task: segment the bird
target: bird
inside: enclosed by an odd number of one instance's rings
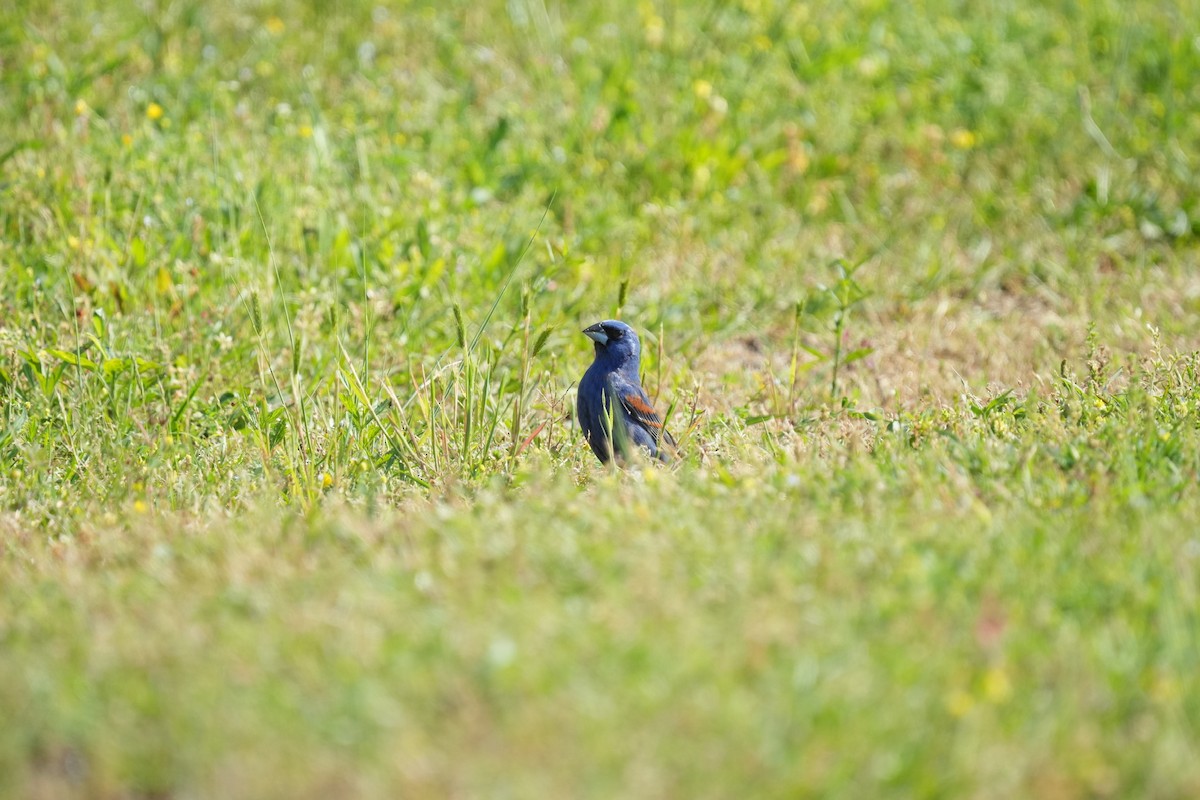
[[[640,343],[637,333],[627,324],[618,320],[605,320],[581,331],[594,342],[594,360],[580,381],[577,396],[577,419],[587,442],[601,463],[608,463],[615,454],[619,461],[628,462],[640,451],[667,463],[678,448],[675,440],[664,428],[662,418],[655,410],[639,381]]]

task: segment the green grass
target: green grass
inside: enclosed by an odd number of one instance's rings
[[[1200,790],[1200,278],[1200,46],[1197,1],[842,3],[606,3],[112,2],[21,0],[0,26],[0,796],[22,797],[1194,797]],[[613,472],[598,466],[570,421],[574,385],[592,357],[581,327],[617,315],[643,333],[645,383],[683,447],[678,464]]]

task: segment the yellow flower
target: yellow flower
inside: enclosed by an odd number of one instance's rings
[[[973,148],[977,142],[977,138],[975,134],[967,129],[957,128],[950,135],[950,140],[954,147],[963,150],[967,150]]]
[[[155,102],[151,102],[146,109],[146,114],[147,118],[153,121],[157,121],[163,117],[164,111],[163,107]]]
[[[713,90],[713,85],[708,81],[703,79],[694,81],[693,88],[694,92],[699,99],[706,100],[712,96]]]
[[[947,709],[952,716],[961,718],[970,712],[974,706],[974,700],[969,693],[961,689],[956,689],[949,693],[945,699],[945,704]]]
[[[327,472],[323,472],[320,477],[322,489],[326,489],[330,488],[333,484],[333,477]]]
[[[285,23],[279,16],[272,16],[266,20],[265,24],[267,31],[273,35],[280,35],[285,29]]]
[[[76,116],[82,116],[88,113],[88,107],[87,102],[80,98],[76,102],[74,108]]]
[[[663,43],[665,31],[665,23],[663,19],[656,15],[652,14],[646,19],[644,28],[645,38],[648,45],[652,47],[659,47]]]
[[[983,694],[990,702],[1001,703],[1007,700],[1012,694],[1012,686],[1006,671],[1001,666],[990,668],[983,678]]]
[[[798,143],[794,146],[789,146],[788,150],[787,163],[788,168],[796,174],[801,175],[805,174],[810,166],[810,158],[805,148]]]
[[[128,147],[132,145],[133,139],[130,134],[123,134],[121,138],[122,140],[122,144]]]
[[[301,125],[298,130],[298,134],[299,134],[301,138],[311,138],[313,134],[313,130],[311,126],[307,125]]]
[[[144,513],[148,510],[148,506],[145,501],[139,499],[134,502],[133,507],[135,512],[139,513]]]

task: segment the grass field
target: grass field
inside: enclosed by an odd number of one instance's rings
[[[17,798],[756,797],[1190,798],[1200,792],[1200,1],[661,2],[516,0],[441,4],[303,0],[19,0],[0,24],[0,796]],[[642,332],[644,383],[683,446],[677,464],[613,472],[598,465],[570,421],[575,384],[592,358],[582,327],[618,315]]]

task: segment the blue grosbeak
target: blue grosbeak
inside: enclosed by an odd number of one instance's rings
[[[602,463],[607,463],[614,453],[626,462],[639,448],[665,462],[674,452],[677,443],[664,428],[662,419],[655,411],[641,386],[639,377],[640,343],[636,332],[622,321],[609,320],[594,324],[582,332],[594,341],[595,359],[579,383],[577,402],[577,418],[590,447]]]

